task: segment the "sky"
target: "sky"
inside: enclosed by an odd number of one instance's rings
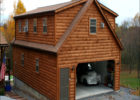
[[[120,15],[116,18],[116,23],[120,25],[125,20],[132,19],[136,14],[137,13],[139,12],[140,14],[140,0],[98,0],[106,6],[114,11]],[[37,8],[40,7],[56,4],[71,1],[69,0],[22,0],[27,11],[29,11]],[[3,3],[1,5],[2,11],[3,9],[1,16],[1,21],[4,22],[13,11],[13,6],[15,1],[16,2],[19,0],[3,0]]]

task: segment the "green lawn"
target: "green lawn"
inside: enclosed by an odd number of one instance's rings
[[[121,72],[120,80],[120,84],[123,86],[128,87],[134,89],[138,89],[139,87],[140,82],[139,84],[140,80],[140,79],[137,78],[137,72],[135,71],[133,71],[130,75],[129,72],[124,71],[126,72]]]

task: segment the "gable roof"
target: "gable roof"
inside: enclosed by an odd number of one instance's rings
[[[8,45],[7,41],[6,40],[1,31],[0,34],[0,45]]]
[[[74,6],[75,6],[82,3],[86,2],[88,0],[73,0],[71,1],[59,4],[42,7],[40,7],[36,9],[29,11],[19,15],[14,16],[14,18],[16,18],[26,16],[37,14],[51,12],[55,12],[56,13],[71,7]],[[117,17],[119,15],[113,11],[102,4],[100,2],[101,7],[110,13]]]
[[[15,46],[16,45],[25,46],[27,47],[39,49],[51,52],[57,53],[63,44],[64,42],[67,38],[72,31],[73,33],[73,31],[76,26],[76,24],[77,26],[79,21],[80,23],[80,20],[84,14],[87,10],[91,3],[93,3],[93,0],[87,0],[87,1],[84,5],[80,10],[70,25],[66,31],[59,40],[55,46],[45,44],[33,43],[25,41],[17,40],[14,41]],[[123,47],[119,39],[114,31],[114,30],[111,25],[110,23],[103,12],[101,7],[97,0],[95,0],[95,2],[97,6],[98,7],[100,12],[104,18],[112,33],[120,48],[121,50]]]
[[[38,8],[34,10],[29,11],[19,15],[14,16],[14,18],[25,16],[37,14],[41,13],[54,12],[58,12],[63,10],[67,8],[69,8],[73,6],[75,6],[82,3],[86,2],[88,0],[75,0],[71,1],[59,4],[49,6],[41,7]]]
[[[121,42],[115,32],[113,28],[108,19],[105,15],[104,12],[103,12],[101,7],[100,6],[99,2],[96,0],[95,0],[97,7],[98,5],[99,10],[107,23],[107,24],[109,27],[114,37],[118,44],[121,50],[122,48],[123,50],[123,46]]]

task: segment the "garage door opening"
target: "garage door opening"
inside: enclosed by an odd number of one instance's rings
[[[104,93],[112,92],[114,87],[114,67],[115,69],[114,61],[110,60],[110,61],[91,62],[87,63],[82,63],[78,64],[76,72],[76,99],[79,99],[92,96],[97,95]]]

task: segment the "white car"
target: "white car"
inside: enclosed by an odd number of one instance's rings
[[[94,71],[89,71],[85,76],[85,74],[81,76],[81,80],[80,78],[81,83],[85,84],[86,85],[96,85],[100,83],[101,83],[101,75],[99,75]]]

